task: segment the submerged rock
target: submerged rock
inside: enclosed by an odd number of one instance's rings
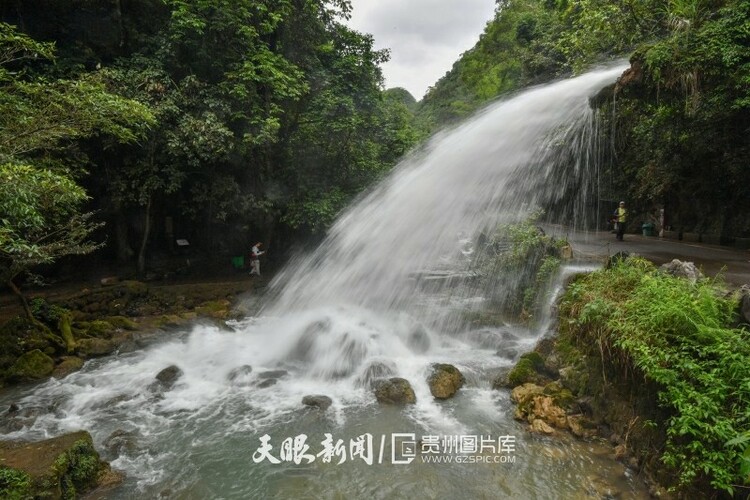
[[[407,345],[413,352],[421,354],[427,352],[431,346],[431,342],[429,334],[423,325],[416,325],[410,332],[407,338]]]
[[[416,403],[416,396],[409,382],[402,378],[394,377],[389,379],[377,381],[374,385],[374,394],[378,402],[384,404],[401,405],[412,404]]]
[[[252,367],[249,365],[242,365],[232,369],[227,375],[227,380],[231,382],[235,381],[239,378],[248,375],[252,372]]]
[[[284,370],[269,370],[262,372],[258,373],[258,378],[263,380],[268,379],[277,379],[288,375],[288,371]]]
[[[88,432],[81,431],[46,440],[35,442],[0,442],[0,462],[3,466],[3,478],[2,491],[5,498],[80,498],[88,491],[100,484],[101,479],[107,476],[110,471],[109,465],[101,460],[93,445],[92,439]]]
[[[56,366],[52,375],[56,378],[62,378],[81,369],[84,363],[84,360],[78,357],[74,356],[67,356],[62,358],[61,362]]]
[[[373,388],[376,381],[390,377],[396,374],[396,369],[393,363],[388,364],[385,362],[373,361],[364,369],[363,373],[358,376],[355,382],[357,386],[362,387]]]
[[[258,384],[259,389],[260,388],[267,388],[274,385],[278,382],[278,380],[274,378],[270,378],[265,380],[264,380]]]
[[[137,451],[137,433],[133,431],[126,431],[119,429],[113,432],[104,442],[103,444],[106,450],[114,455],[131,454]]]
[[[314,322],[307,326],[289,354],[289,357],[294,360],[305,361],[309,361],[317,338],[319,335],[330,332],[332,327],[331,320],[327,318],[326,319]]]
[[[183,371],[175,365],[172,365],[160,371],[156,376],[155,382],[151,384],[150,388],[153,390],[158,390],[167,391],[173,388],[179,378],[183,375]]]
[[[323,395],[308,395],[303,397],[302,403],[307,406],[318,408],[324,411],[332,405],[332,400],[330,397]]]
[[[453,396],[465,383],[465,378],[461,372],[454,366],[449,364],[432,364],[432,371],[427,380],[431,392],[434,397],[438,399],[447,399]]]

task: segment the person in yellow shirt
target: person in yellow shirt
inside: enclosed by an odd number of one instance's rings
[[[616,239],[623,242],[623,238],[627,219],[627,210],[625,207],[625,201],[620,201],[618,207],[613,214],[613,220],[615,224],[616,235]]]

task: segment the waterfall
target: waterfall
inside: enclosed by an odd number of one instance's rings
[[[232,332],[200,325],[141,351],[88,361],[81,371],[0,398],[0,406],[16,402],[23,411],[1,428],[7,438],[41,438],[83,428],[89,430],[100,448],[118,436],[133,440],[115,454],[105,455],[128,474],[127,488],[155,498],[162,489],[174,489],[198,497],[271,497],[285,488],[312,488],[324,497],[360,495],[383,482],[377,467],[359,469],[342,480],[333,467],[299,470],[310,482],[294,483],[276,469],[249,463],[260,433],[280,436],[334,431],[345,435],[417,429],[430,433],[514,433],[507,393],[491,390],[491,379],[545,334],[551,318],[542,318],[542,330],[509,324],[479,328],[458,328],[457,315],[483,301],[483,290],[464,285],[471,282],[472,245],[477,235],[502,223],[519,221],[536,207],[551,207],[570,224],[583,225],[596,188],[599,154],[590,96],[616,79],[626,65],[619,63],[575,78],[533,88],[492,104],[464,124],[438,134],[397,166],[392,174],[366,194],[339,218],[322,244],[312,253],[295,258],[274,280],[260,313],[232,325]],[[406,377],[415,389],[417,404],[403,410],[379,409],[369,389],[373,377]],[[454,363],[468,380],[456,399],[445,403],[434,401],[426,381],[432,362]],[[465,485],[496,484],[486,478],[487,468],[449,469],[468,476],[460,481],[437,473],[434,495],[461,496]],[[523,458],[540,463],[506,476],[517,494],[534,484],[535,470],[557,470],[541,452]],[[315,419],[300,405],[303,395],[324,394],[332,398],[333,406]],[[174,363],[183,373],[169,390],[154,389],[155,374]],[[573,491],[578,479],[561,468],[559,484]],[[414,477],[402,475],[400,481],[416,485],[429,468],[413,468]]]
[[[574,78],[537,87],[491,105],[457,128],[438,134],[421,149],[400,163],[391,175],[339,217],[322,244],[313,252],[297,259],[275,278],[272,284],[272,301],[264,311],[273,315],[329,304],[348,305],[376,310],[413,310],[418,299],[416,274],[449,266],[455,272],[460,272],[461,258],[456,261],[462,242],[499,223],[519,221],[534,207],[553,206],[564,198],[573,201],[564,208],[572,225],[582,225],[588,208],[597,166],[596,127],[588,98],[621,74],[625,66],[621,63]]]

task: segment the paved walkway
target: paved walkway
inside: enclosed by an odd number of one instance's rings
[[[572,245],[575,258],[598,260],[621,251],[638,254],[660,265],[675,259],[694,262],[710,278],[723,271],[726,282],[736,285],[750,284],[750,251],[736,249],[729,247],[695,243],[689,243],[676,240],[627,234],[622,242],[616,241],[615,235],[608,232],[585,232],[575,231],[559,226],[549,226],[544,229],[550,235],[567,238]]]

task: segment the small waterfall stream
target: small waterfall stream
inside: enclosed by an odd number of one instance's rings
[[[259,313],[231,325],[232,332],[201,325],[142,351],[89,361],[79,373],[3,395],[0,406],[17,402],[21,415],[1,426],[5,438],[43,438],[78,429],[88,429],[113,466],[127,473],[125,485],[110,494],[114,498],[347,498],[498,498],[582,498],[606,485],[636,499],[644,494],[620,465],[608,459],[604,447],[571,439],[553,440],[531,436],[514,419],[508,392],[491,389],[491,380],[550,330],[552,319],[546,316],[533,328],[510,324],[472,329],[461,316],[486,306],[482,287],[469,286],[472,237],[500,223],[520,220],[534,207],[559,199],[563,192],[578,191],[574,204],[586,204],[581,177],[595,167],[595,158],[575,157],[563,175],[559,171],[562,156],[579,147],[580,127],[593,127],[587,98],[622,73],[623,63],[571,79],[535,88],[490,106],[462,126],[438,135],[341,216],[322,245],[309,255],[299,257],[277,276]],[[351,443],[366,435],[390,440],[395,432],[421,436],[514,436],[513,463],[379,463],[377,453],[372,464],[352,455]],[[317,458],[310,463],[257,461],[262,436],[267,435],[277,458],[285,439],[305,435],[312,454],[319,452],[326,434],[342,441],[349,459],[340,465]],[[369,387],[373,377],[398,376],[411,381],[418,402],[402,409],[377,405]],[[454,399],[439,402],[431,396],[426,380],[432,362],[452,363],[462,371],[468,382]],[[169,365],[177,365],[184,373],[169,391],[154,389],[154,376]],[[323,393],[334,402],[324,413],[301,406],[303,396]],[[562,276],[547,296],[549,300],[560,291]],[[585,271],[586,266],[565,268],[562,274]]]

